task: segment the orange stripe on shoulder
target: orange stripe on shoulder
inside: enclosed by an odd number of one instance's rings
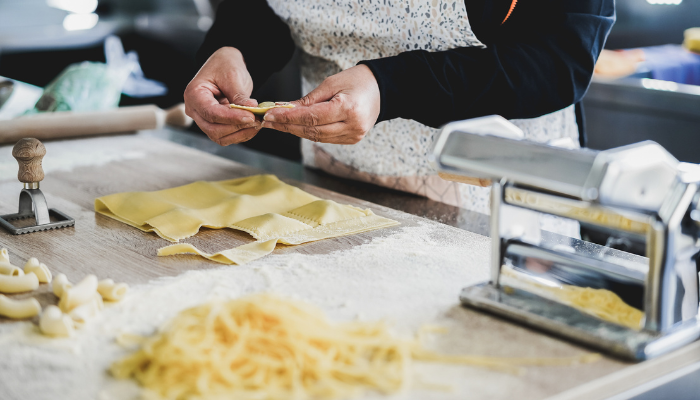
[[[505,18],[502,23],[503,24],[508,20],[517,4],[517,0],[512,0],[512,2],[509,10]]]

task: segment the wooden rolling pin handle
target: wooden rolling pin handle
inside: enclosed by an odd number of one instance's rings
[[[490,179],[477,178],[473,177],[469,177],[453,174],[439,172],[438,174],[441,178],[445,180],[468,184],[476,186],[484,187],[488,187],[492,184]]]
[[[19,164],[18,178],[20,182],[27,183],[38,183],[44,179],[44,172],[42,166],[42,160],[46,153],[44,145],[38,140],[34,138],[24,138],[19,140],[13,149],[12,154]]]

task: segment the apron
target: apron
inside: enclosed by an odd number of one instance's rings
[[[354,66],[361,60],[393,56],[408,50],[442,51],[460,47],[485,47],[472,32],[463,0],[393,0],[389,1],[329,0],[267,0],[270,6],[280,18],[288,24],[295,42],[302,51],[302,90],[305,95],[315,88],[327,77]],[[303,161],[305,165],[322,169],[332,174],[418,194],[439,201],[489,215],[490,189],[445,181],[438,177],[428,161],[428,156],[438,129],[428,127],[412,120],[396,119],[379,123],[356,145],[335,145],[302,140]],[[538,118],[511,121],[524,131],[526,140],[564,143],[570,147],[578,147],[578,129],[573,106]]]

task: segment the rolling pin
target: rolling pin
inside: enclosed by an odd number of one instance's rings
[[[19,117],[11,120],[0,121],[0,144],[13,143],[25,137],[31,137],[43,140],[57,139],[93,135],[110,134],[162,128],[166,124],[172,126],[185,128],[190,126],[193,120],[185,114],[185,104],[179,104],[167,110],[161,109],[154,105],[150,105],[123,107],[102,111],[78,112],[57,112],[38,114]]]

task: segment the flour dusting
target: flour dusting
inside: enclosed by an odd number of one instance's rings
[[[143,158],[147,157],[145,151],[134,149],[133,142],[122,137],[101,137],[89,139],[95,144],[90,151],[85,151],[82,147],[76,146],[73,141],[52,141],[44,143],[47,153],[42,162],[43,169],[46,174],[53,172],[67,172],[79,167],[91,166],[95,167],[113,162]],[[0,180],[17,178],[18,164],[11,154],[13,145],[0,147]],[[154,153],[149,150],[149,154]]]
[[[354,248],[322,255],[288,254],[275,254],[242,266],[228,266],[213,270],[191,271],[174,278],[165,278],[135,287],[123,302],[107,306],[98,318],[69,339],[51,339],[41,336],[35,326],[28,322],[0,324],[0,391],[3,399],[35,399],[110,400],[139,398],[139,388],[132,381],[115,381],[104,372],[112,362],[130,352],[114,343],[119,333],[150,334],[180,311],[214,298],[233,298],[260,292],[268,292],[309,302],[320,307],[334,320],[351,320],[356,318],[389,321],[400,335],[411,335],[422,325],[434,321],[457,304],[460,289],[467,285],[488,279],[489,242],[487,238],[435,223],[420,222],[418,226],[402,228],[384,237],[379,237]],[[410,391],[399,398],[459,398],[456,393]],[[427,367],[428,375],[451,374],[443,368]]]

